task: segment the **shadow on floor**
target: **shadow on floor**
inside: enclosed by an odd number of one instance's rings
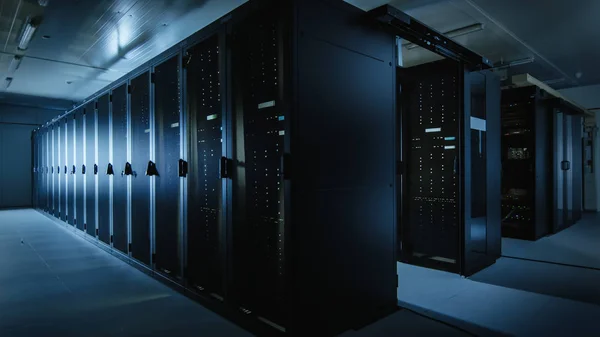
[[[486,327],[482,326],[431,310],[425,309],[412,304],[399,301],[399,305],[404,308],[404,311],[407,311],[418,317],[426,317],[440,322],[453,330],[463,336],[475,336],[498,337],[507,337],[512,335],[492,330]],[[443,334],[435,334],[441,336]],[[447,336],[444,333],[443,336]]]
[[[600,305],[600,271],[554,264],[506,258],[501,258],[495,264],[469,278],[474,281],[510,288],[582,302]]]

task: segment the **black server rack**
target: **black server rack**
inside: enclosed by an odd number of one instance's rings
[[[63,183],[61,187],[61,220],[68,222],[68,202],[72,199],[69,196],[69,183],[70,181],[68,171],[68,158],[67,139],[68,121],[66,117],[64,120],[60,120],[57,122],[61,124],[61,170],[63,179]]]
[[[84,231],[85,229],[84,206],[85,194],[84,196],[85,173],[86,168],[84,164],[84,144],[85,110],[82,106],[76,113],[74,123],[75,127],[74,131],[75,141],[75,147],[74,145],[75,155],[74,159],[75,167],[75,172],[74,176],[75,184],[75,212],[74,223],[78,229]]]
[[[51,199],[50,206],[51,204],[50,210],[50,214],[54,215],[57,214],[57,206],[55,201],[57,185],[56,181],[55,166],[56,145],[57,135],[56,125],[54,123],[50,129],[50,156],[49,160],[50,164],[50,176],[51,180],[50,187],[51,192],[50,193]]]
[[[47,154],[46,141],[46,134],[47,130],[43,129],[41,133],[41,142],[40,140],[42,150],[41,153],[42,172],[41,183],[41,200],[42,210],[47,211],[47,206],[46,202],[47,198],[46,183],[47,171],[46,152]]]
[[[63,176],[61,175],[62,159],[62,135],[61,131],[62,129],[60,121],[55,122],[56,128],[56,139],[55,156],[56,160],[55,165],[55,170],[57,182],[56,191],[56,210],[55,215],[58,219],[62,219],[62,212],[64,211],[62,207],[63,191],[62,187],[63,181]]]
[[[498,78],[488,71],[472,71],[464,64],[450,59],[408,68],[398,68],[398,74],[402,103],[399,107],[401,136],[399,172],[402,176],[401,221],[399,236],[399,259],[403,262],[451,271],[465,275],[470,275],[494,263],[501,253],[500,184],[499,158],[500,152],[500,83]]]
[[[150,121],[150,73],[146,71],[130,81],[131,133],[131,214],[131,229],[130,250],[133,258],[145,264],[150,265],[151,250],[150,201],[150,177],[155,175],[156,169],[154,162],[150,161],[150,138],[151,134]]]
[[[96,100],[97,110],[97,172],[97,177],[98,183],[97,187],[98,201],[97,199],[98,207],[97,211],[98,221],[98,239],[108,245],[111,245],[112,227],[112,212],[111,208],[112,202],[111,185],[114,174],[114,168],[111,159],[111,147],[112,143],[111,138],[110,124],[111,104],[110,93],[105,93]]]
[[[219,39],[217,35],[187,49],[185,74],[186,82],[186,107],[188,112],[189,134],[189,151],[188,200],[187,243],[187,259],[185,265],[186,276],[191,287],[206,291],[223,297],[225,265],[220,260],[224,243],[223,228],[226,224],[223,202],[223,195],[220,169],[226,169],[228,165],[221,165],[223,154],[223,116],[222,91],[220,71],[223,63],[219,53]]]
[[[76,136],[75,132],[76,130],[76,117],[77,111],[66,118],[66,139],[67,165],[69,172],[69,182],[67,190],[68,198],[67,206],[68,218],[68,223],[72,226],[76,226],[76,192],[76,163],[75,159],[76,151],[76,146],[75,142]]]
[[[397,119],[415,115],[397,116],[397,93],[396,34],[407,35],[424,47],[442,52],[456,50],[469,64],[483,61],[425,26],[389,7],[366,13],[342,1],[328,0],[279,1],[253,0],[116,81],[61,118],[61,165],[86,165],[84,219],[78,219],[98,245],[167,282],[175,283],[191,296],[263,334],[267,330],[293,335],[331,335],[386,315],[396,309],[398,204],[397,177]],[[465,265],[474,268],[477,250],[468,230],[475,227],[470,215],[471,199],[465,197],[471,161],[493,168],[494,136],[494,80],[484,73],[484,98],[485,114],[471,116],[488,122],[487,127],[472,128],[469,104],[482,90],[471,90],[470,84],[475,75],[457,68],[456,92],[461,95],[454,136],[459,169],[456,213],[461,225],[453,233]],[[76,189],[84,166],[65,176],[64,188],[69,222],[73,222]],[[488,199],[471,207],[486,209],[484,251],[495,250],[492,227],[496,216]],[[494,188],[487,175],[474,178],[486,183],[486,190],[474,193],[493,194]],[[47,147],[45,127],[36,132]],[[85,108],[85,119],[78,121],[77,114]],[[36,189],[48,189],[44,179]],[[435,48],[436,43],[445,43],[445,48]]]
[[[96,159],[96,101],[87,103],[84,109],[85,115],[85,159],[84,163],[85,187],[85,218],[84,227],[89,235],[95,238],[97,234],[96,219],[96,177],[99,171]]]
[[[530,240],[536,240],[546,235],[555,233],[573,224],[581,217],[582,199],[582,178],[580,165],[570,165],[581,161],[581,117],[577,115],[583,113],[577,109],[568,105],[536,86],[506,89],[502,93],[502,235],[506,237]]]
[[[154,261],[156,270],[163,274],[176,279],[182,279],[183,247],[182,216],[180,212],[182,201],[180,194],[180,180],[187,175],[187,163],[181,157],[182,141],[181,123],[182,113],[181,59],[180,54],[176,54],[154,67],[152,78],[154,94],[154,102],[155,154],[157,174],[155,178],[155,226]],[[201,218],[190,212],[191,227]],[[194,97],[200,97],[199,93],[189,93]],[[190,249],[198,249],[200,245],[196,244]],[[188,197],[190,201],[194,194],[189,193]],[[195,74],[194,79],[201,78],[199,74]],[[202,208],[193,207],[192,212]],[[191,59],[189,66],[193,64]]]
[[[128,176],[133,174],[131,166],[128,160],[128,153],[127,149],[128,145],[128,84],[124,83],[112,90],[111,96],[112,114],[112,131],[113,157],[112,164],[114,169],[113,188],[113,204],[112,231],[111,240],[114,247],[123,253],[129,254],[129,223],[128,200],[127,196],[128,190]]]
[[[502,213],[503,220],[502,231],[503,236],[517,238],[534,240],[548,234],[552,220],[552,175],[553,169],[552,160],[553,156],[552,135],[553,111],[547,100],[544,100],[543,93],[536,86],[503,90],[502,95]]]

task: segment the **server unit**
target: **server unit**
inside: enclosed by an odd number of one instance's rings
[[[500,149],[500,92],[499,79],[489,71],[473,71],[463,63],[451,59],[398,70],[398,82],[401,86],[402,103],[399,108],[402,134],[400,145],[402,162],[401,171],[403,179],[400,243],[400,261],[447,270],[469,276],[495,262],[501,253],[500,209],[499,205],[500,187],[499,153]]]
[[[581,165],[570,163],[578,163],[582,162],[581,153],[582,121],[580,110],[570,106],[536,86],[506,89],[502,91],[502,232],[505,237],[533,240],[566,228],[581,218],[582,200],[582,178]]]
[[[85,232],[87,237],[105,249],[263,334],[265,329],[293,335],[331,335],[384,316],[396,309],[397,264],[398,180],[408,181],[408,176],[397,176],[397,100],[409,97],[398,95],[396,64],[396,35],[409,37],[426,48],[456,56],[463,67],[488,62],[389,6],[367,13],[337,0],[255,1],[246,4],[108,86],[53,123],[60,126],[61,165],[67,165],[70,172],[61,179],[66,220]],[[456,148],[449,152],[457,156],[456,195],[455,246],[468,248],[463,268],[473,268],[478,250],[491,251],[492,225],[496,216],[490,202],[482,205],[469,198],[470,179],[478,179],[488,190],[474,193],[493,194],[494,188],[487,175],[477,176],[470,174],[471,163],[493,167],[494,137],[494,80],[486,74],[481,78],[456,66],[456,92],[462,95],[453,124]],[[48,149],[44,139],[48,125],[34,133],[42,149],[37,155],[44,162]],[[488,240],[471,240],[469,232],[479,220]],[[400,115],[403,119],[416,121],[420,111]],[[48,190],[44,179],[35,185],[38,192]],[[439,146],[448,140],[437,140],[427,146]],[[47,210],[46,198],[37,204]],[[480,108],[470,109],[472,99]],[[414,160],[415,151],[406,160]]]

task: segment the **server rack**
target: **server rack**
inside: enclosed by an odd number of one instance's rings
[[[460,61],[472,66],[485,61],[401,13],[387,9],[365,13],[341,1],[313,0],[279,2],[252,0],[99,92],[58,121],[64,128],[65,165],[86,165],[84,218],[87,236],[112,253],[247,325],[293,335],[332,334],[367,323],[396,309],[396,227],[397,221],[396,166],[396,34],[410,35],[419,44],[436,50],[435,43],[445,43],[445,51],[456,51]],[[77,176],[65,175],[67,205],[75,205]],[[97,167],[97,201],[93,195],[88,165],[93,154]],[[85,131],[82,139],[77,133],[77,112],[85,108]],[[91,212],[97,220],[97,232],[90,231]],[[96,111],[95,126],[90,115],[92,105]],[[398,34],[398,20],[407,24]],[[76,148],[81,138],[83,154]],[[69,208],[69,222],[76,213]]]
[[[84,201],[85,207],[85,221],[82,219],[86,233],[93,237],[97,237],[96,200],[96,179],[98,172],[98,167],[96,159],[96,103],[93,101],[87,103],[84,109],[85,121],[84,127],[85,131],[84,154],[85,152],[84,166],[81,168],[85,177],[85,197]]]
[[[499,79],[489,71],[472,71],[463,63],[450,59],[409,68],[398,68],[398,80],[403,104],[399,106],[401,136],[400,141],[401,160],[399,172],[402,176],[401,225],[399,236],[400,261],[470,275],[494,263],[501,253],[499,194],[499,150],[500,90]]]
[[[580,219],[582,204],[582,175],[580,166],[570,164],[581,162],[581,117],[576,115],[583,113],[577,109],[566,105],[536,86],[506,89],[502,93],[502,236],[528,240],[536,240],[543,236],[557,232],[571,225]]]

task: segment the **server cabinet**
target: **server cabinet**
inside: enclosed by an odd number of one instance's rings
[[[551,229],[551,233],[556,233],[564,229],[569,227],[581,219],[581,211],[583,207],[581,194],[583,181],[581,173],[581,166],[582,160],[581,156],[582,122],[582,116],[574,115],[574,111],[560,106],[553,105],[553,111],[554,161],[552,166],[554,167],[554,220]],[[556,103],[555,99],[552,103]]]
[[[56,149],[55,147],[56,154],[56,158],[55,169],[57,180],[57,185],[56,208],[58,212],[55,212],[55,216],[59,219],[62,219],[62,214],[64,211],[62,207],[63,193],[62,183],[63,179],[63,175],[61,175],[62,159],[63,154],[62,151],[62,134],[61,132],[62,128],[62,124],[60,120],[56,122],[57,129],[56,132]]]
[[[75,141],[76,137],[75,132],[76,123],[75,118],[75,113],[65,116],[66,122],[66,139],[67,165],[69,172],[69,182],[67,191],[68,195],[67,209],[68,211],[68,223],[73,226],[75,226],[76,214],[75,215],[76,203],[76,170],[75,153],[76,155]]]
[[[42,162],[42,184],[41,188],[42,192],[42,209],[46,212],[48,211],[47,198],[47,187],[46,183],[47,179],[47,170],[48,166],[46,161],[48,149],[47,148],[47,130],[45,127],[42,131],[41,135],[42,141],[41,139],[42,154],[41,158]]]
[[[547,99],[546,95],[536,87],[527,87],[502,90],[502,216],[503,220],[502,229],[503,236],[508,237],[533,240],[537,239],[549,233],[554,217],[552,213],[553,205],[553,154],[552,140],[554,112]]]
[[[85,218],[84,227],[89,235],[95,237],[97,236],[96,217],[96,178],[99,172],[99,169],[96,160],[96,102],[91,100],[85,107],[85,159],[84,163],[85,171]]]
[[[501,236],[499,199],[500,187],[497,183],[500,177],[497,158],[500,154],[499,142],[500,96],[499,80],[490,73],[468,71],[463,64],[452,60],[445,60],[398,71],[398,82],[401,86],[402,153],[401,160],[406,171],[403,178],[401,226],[399,248],[401,261],[469,275],[493,263],[500,255]]]
[[[38,155],[37,134],[38,130],[35,130],[31,136],[32,148],[31,146],[33,156],[32,161],[32,179],[33,183],[32,190],[32,204],[34,209],[38,209],[37,192],[37,187],[39,186],[38,179]]]
[[[74,176],[75,180],[75,214],[74,223],[79,230],[85,231],[84,205],[85,199],[84,191],[86,167],[84,160],[84,138],[85,118],[86,110],[82,107],[77,110],[74,116],[75,128],[74,132],[75,140],[75,144],[74,148],[75,152],[74,160],[75,166],[75,172]]]
[[[222,295],[224,266],[220,258],[223,237],[224,215],[221,182],[220,164],[223,153],[222,127],[223,115],[221,98],[219,48],[219,38],[215,36],[189,49],[186,54],[190,61],[186,68],[186,104],[189,117],[189,162],[190,170],[188,178],[187,258],[186,277],[192,286],[201,289],[207,289],[212,292]]]
[[[131,214],[131,251],[132,257],[150,266],[150,256],[151,252],[150,237],[150,177],[155,174],[155,165],[150,160],[150,137],[151,133],[150,122],[150,76],[148,71],[131,80],[130,88],[131,112]]]
[[[111,160],[111,145],[112,145],[110,129],[110,94],[107,93],[99,97],[97,101],[97,128],[98,132],[97,139],[97,157],[98,161],[97,163],[98,169],[97,178],[98,182],[97,186],[98,204],[98,238],[103,242],[109,245],[112,243],[111,236],[111,204],[112,200],[111,189],[111,178],[115,172]]]
[[[42,169],[40,177],[40,207],[45,213],[46,209],[46,184],[45,186],[46,178],[46,163],[45,161],[46,151],[45,147],[46,143],[44,139],[47,130],[43,127],[40,131],[40,157],[41,169]]]
[[[180,203],[180,176],[185,175],[183,164],[180,160],[181,140],[181,96],[182,88],[180,84],[181,69],[180,64],[180,55],[176,55],[156,66],[153,73],[154,101],[155,157],[158,174],[155,178],[155,234],[154,261],[156,270],[171,277],[179,278],[181,274],[181,266],[182,258],[181,253],[183,234],[181,230]],[[200,208],[195,190],[191,189],[188,197],[191,207],[189,214],[189,227],[192,231],[189,237],[193,237],[195,227],[203,218],[197,214]],[[192,262],[188,266],[189,277],[196,275],[195,261],[197,256],[195,250],[202,249],[200,242],[193,241],[189,246],[188,255]],[[202,94],[194,91],[190,92],[188,86],[188,94],[192,100],[198,100]],[[197,63],[195,59],[190,59],[188,66],[188,73]],[[202,74],[192,73],[193,79],[197,80]],[[198,166],[192,165],[191,172],[197,172]],[[190,142],[192,147],[197,147],[196,143]],[[188,112],[192,113],[188,106]]]
[[[61,194],[61,220],[68,222],[69,212],[68,204],[71,199],[69,196],[69,180],[70,182],[68,171],[69,173],[68,167],[69,163],[68,161],[69,155],[67,146],[68,142],[68,118],[66,117],[59,121],[62,125],[61,134],[61,155],[62,153],[61,163],[63,182]]]
[[[56,211],[55,196],[55,190],[56,186],[55,177],[56,179],[55,170],[55,141],[56,137],[55,132],[55,126],[53,123],[49,128],[49,139],[50,137],[49,144],[50,150],[49,154],[50,180],[49,187],[50,191],[49,196],[50,194],[50,214],[54,215]]]
[[[581,118],[576,110],[564,104],[538,87],[527,87],[502,90],[502,216],[503,220],[502,229],[503,236],[529,240],[535,240],[568,227],[579,219],[582,205],[581,194],[582,179],[579,165],[570,165],[574,162],[581,162]]]
[[[131,165],[127,160],[128,116],[128,87],[126,83],[114,88],[111,95],[112,101],[112,118],[113,164],[115,175],[113,181],[113,202],[112,239],[113,247],[126,254],[129,254],[128,245],[129,241],[128,224],[128,190],[127,177],[132,174]]]
[[[284,181],[281,169],[281,163],[285,148],[285,113],[282,106],[280,72],[284,67],[280,52],[282,31],[276,16],[253,18],[235,33],[236,44],[232,52],[234,62],[232,72],[239,81],[234,88],[240,102],[236,112],[235,147],[236,174],[234,178],[234,219],[232,251],[235,295],[241,306],[258,313],[262,317],[282,326],[286,325],[285,311],[284,218]]]

